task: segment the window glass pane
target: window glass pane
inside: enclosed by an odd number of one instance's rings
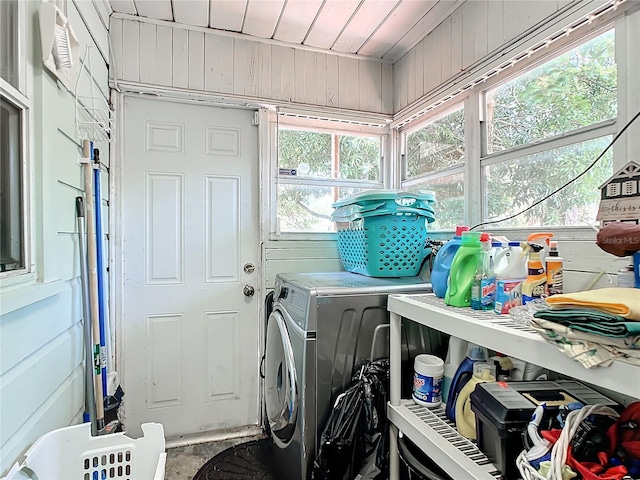
[[[379,137],[371,137],[340,135],[335,135],[339,140],[339,167],[338,178],[346,179],[378,181],[380,177],[381,149],[381,142]]]
[[[436,204],[434,205],[435,215],[435,222],[428,224],[428,230],[450,230],[463,223],[464,215],[464,178],[463,173],[459,173],[439,178],[435,180],[430,180],[406,189],[412,192],[418,192],[422,190],[430,190],[436,193]]]
[[[407,179],[434,172],[453,166],[464,164],[464,110],[461,108],[407,135],[406,171]]]
[[[22,200],[21,122],[21,110],[0,96],[0,271],[14,270],[24,268]]]
[[[0,76],[14,87],[18,89],[18,0],[0,0],[0,44],[3,48],[0,48]]]
[[[280,168],[292,170],[295,169],[298,175],[302,176],[326,178],[331,178],[332,159],[332,151],[331,134],[318,132],[295,130],[280,129],[278,143],[279,157],[278,162]]]
[[[379,181],[380,176],[381,148],[380,137],[372,137],[337,134],[321,132],[286,129],[281,128],[279,132],[278,148],[279,152],[279,169],[296,170],[296,176],[319,178],[334,179],[367,180]]]
[[[332,204],[341,198],[358,192],[365,189],[341,187],[327,187],[283,184],[279,184],[278,189],[277,214],[281,232],[330,232],[335,231],[335,224],[329,220],[334,210]]]
[[[602,151],[612,138],[608,136],[485,167],[484,169],[487,195],[487,220],[491,220],[506,217],[522,210],[582,172]],[[531,210],[511,220],[495,225],[499,227],[552,226],[568,226],[587,225],[595,222],[600,198],[600,187],[612,174],[612,149],[588,172],[575,182]]]
[[[489,153],[532,142],[615,117],[617,113],[617,68],[614,56],[614,31],[609,31],[510,82],[488,92],[486,98],[488,136],[487,149]]]

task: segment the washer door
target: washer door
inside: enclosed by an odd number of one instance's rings
[[[267,417],[274,441],[281,446],[289,442],[294,432],[298,410],[297,384],[294,355],[284,318],[278,310],[274,310],[268,320],[266,340],[265,361],[265,403]]]

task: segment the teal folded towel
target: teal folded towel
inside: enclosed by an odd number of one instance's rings
[[[599,310],[586,308],[566,308],[562,309],[552,309],[542,310],[535,312],[534,317],[541,318],[577,330],[594,334],[611,337],[622,338],[633,336],[640,335],[640,322],[630,321],[621,316],[609,314]]]

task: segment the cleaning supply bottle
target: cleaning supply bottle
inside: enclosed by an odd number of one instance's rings
[[[508,242],[505,257],[499,266],[495,269],[496,285],[496,289],[494,307],[495,312],[501,314],[507,314],[511,308],[522,305],[522,284],[527,276],[527,261],[526,254],[521,246],[520,242]]]
[[[528,275],[522,285],[522,305],[526,304],[540,298],[545,294],[546,284],[546,276],[544,268],[540,258],[540,253],[544,248],[544,246],[536,243],[527,243],[529,250],[530,248],[528,263],[527,261]]]
[[[527,274],[527,264],[526,253],[521,246],[521,242],[515,241],[509,241],[504,251],[504,256],[500,256],[500,261],[495,263],[494,268],[496,279],[509,279],[526,278]]]
[[[442,385],[442,401],[447,404],[448,402],[450,387],[457,370],[460,365],[466,357],[469,342],[466,341],[454,336],[449,337],[447,353],[444,364],[444,375]]]
[[[529,236],[525,245],[529,253],[527,264],[528,275],[522,285],[522,305],[526,304],[542,297],[546,292],[546,281],[547,279],[544,266],[541,260],[541,252],[545,247],[544,242],[539,242],[542,238],[548,242],[553,235],[552,233],[534,233]]]
[[[490,257],[491,243],[490,235],[487,233],[482,233],[480,237],[481,250],[478,254],[478,261],[474,278],[472,285],[471,300],[471,308],[475,310],[492,310],[494,306],[495,290],[495,278]]]
[[[457,226],[455,236],[441,247],[436,255],[432,269],[431,276],[431,282],[433,291],[436,296],[440,298],[444,298],[446,293],[451,264],[461,244],[462,237],[462,233],[469,230],[469,226]]]
[[[480,236],[480,232],[474,232],[468,231],[462,233],[461,244],[453,259],[450,270],[447,289],[445,295],[445,304],[457,307],[469,307],[471,298],[471,287],[476,273],[477,261],[477,254],[481,251]]]
[[[559,255],[556,241],[550,241],[549,246],[549,253],[547,257],[545,257],[545,264],[547,280],[547,295],[562,294],[563,292],[563,260]]]
[[[472,410],[470,396],[479,383],[492,382],[496,382],[496,373],[495,366],[487,363],[478,362],[473,365],[473,374],[469,380],[461,390],[456,401],[455,412],[455,421],[458,432],[469,439],[476,440],[476,421],[475,414]]]
[[[447,416],[450,420],[455,422],[456,402],[460,392],[473,375],[473,365],[478,362],[485,362],[488,357],[486,348],[477,345],[470,342],[467,347],[467,352],[466,356],[462,362],[458,367],[450,385],[445,412]]]

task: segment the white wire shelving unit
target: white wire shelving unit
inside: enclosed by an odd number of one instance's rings
[[[401,317],[445,333],[574,378],[578,380],[612,390],[631,397],[640,398],[640,367],[616,360],[608,367],[585,368],[578,362],[567,357],[553,345],[547,342],[532,328],[515,323],[508,317],[489,312],[449,307],[433,294],[414,295],[389,295],[388,309],[391,313],[390,362],[390,399],[388,407],[389,422],[426,453],[430,458],[453,478],[460,479],[496,480],[502,478],[501,474],[475,444],[460,435],[446,418],[443,407],[431,409],[416,404],[411,400],[400,400],[401,355],[400,349],[401,341],[400,332]],[[391,465],[397,464],[397,459],[392,459]],[[392,469],[391,480],[396,478]]]

